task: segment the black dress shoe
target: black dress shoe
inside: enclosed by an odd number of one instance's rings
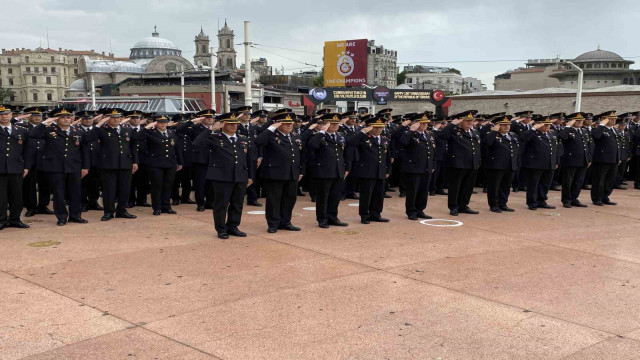
[[[432,219],[432,217],[428,215],[423,212],[419,213],[417,215],[418,218],[427,219]]]
[[[540,205],[539,203],[538,208],[549,209],[556,209],[556,207],[554,206],[549,205],[545,203],[541,204]]]
[[[190,199],[185,199],[187,200],[181,200],[181,203],[186,204],[196,204],[196,202]]]
[[[433,191],[431,192],[429,192],[429,196],[434,196],[437,194]]]
[[[593,205],[600,206],[604,206],[603,202],[599,201],[595,201],[594,203],[593,201]]]
[[[24,228],[23,229],[29,228],[29,225],[25,224],[21,221],[17,220],[19,221],[11,222],[9,222],[5,224],[5,227]]]
[[[366,218],[361,218],[361,223],[364,224],[370,224],[370,221]]]
[[[528,208],[529,210],[533,210],[533,211],[537,210],[537,206],[531,205],[529,205]]]
[[[31,217],[35,215],[36,214],[36,210],[34,209],[28,209],[25,214],[25,217]]]
[[[45,207],[43,208],[41,208],[36,211],[37,214],[53,215],[54,213],[53,211]]]
[[[391,198],[393,197],[385,193],[384,196],[384,198]]]
[[[518,188],[514,188],[513,187],[512,192],[516,193],[520,191],[519,190]]]
[[[89,222],[85,219],[81,218],[71,218],[71,216],[68,220],[68,222],[75,223],[77,223],[84,224]]]
[[[57,222],[57,226],[63,226],[67,224],[67,221],[63,220],[58,220]]]
[[[131,208],[135,207],[135,203],[131,202],[129,202],[126,206],[126,208]]]
[[[563,207],[566,208],[572,208],[572,207],[571,203],[563,203]]]
[[[408,219],[411,220],[418,220],[418,217],[415,215],[408,215]]]
[[[251,206],[262,207],[263,205],[257,201],[251,201],[246,203],[248,204],[246,205]]]
[[[297,196],[305,196],[307,195],[300,190],[297,191]]]
[[[3,222],[1,223],[0,224],[0,230],[4,229],[6,226],[7,225]]]
[[[473,194],[478,194],[477,191],[473,190],[472,193]]]
[[[375,222],[385,222],[385,223],[390,221],[389,219],[380,217],[370,217],[370,219],[368,220]]]
[[[277,228],[275,228],[269,227],[267,231],[269,232],[267,233],[275,233],[277,232]]]
[[[218,238],[223,239],[228,239],[229,237],[230,236],[226,233],[222,232],[217,234]]]
[[[502,213],[502,210],[498,207],[491,207],[490,210],[492,212],[498,213]]]
[[[278,228],[281,229],[291,231],[298,231],[302,230],[298,227],[292,225],[292,224],[289,224],[281,226]]]
[[[125,211],[116,214],[115,217],[118,218],[134,219],[138,217],[129,213],[125,210]]]
[[[549,189],[552,191],[561,191],[561,188],[558,186],[553,186]]]
[[[591,190],[591,185],[584,185],[582,188],[582,189],[587,190]]]
[[[329,228],[329,224],[325,222],[320,222],[319,225],[319,227],[325,229]]]
[[[110,214],[105,214],[101,217],[101,221],[108,221],[112,219],[112,215]]]
[[[245,237],[248,235],[236,228],[231,228],[227,230],[227,234],[230,235],[240,237]]]
[[[154,210],[153,213],[154,216],[158,216],[161,215],[162,212],[159,210]]]
[[[314,203],[316,202],[316,200],[315,196],[311,196],[310,201]]]
[[[458,214],[458,209],[451,209],[450,211],[450,215],[453,216],[458,216],[459,212]]]
[[[471,209],[467,207],[467,208],[464,209],[459,211],[460,213],[473,214],[479,214],[479,212]]]
[[[172,203],[173,206],[176,206],[180,204],[180,200],[173,200]]]
[[[348,226],[348,223],[343,222],[338,219],[330,219],[328,222],[329,225],[345,227],[346,226]]]
[[[163,210],[162,213],[171,214],[177,214],[177,212],[176,211],[172,209],[167,209],[169,210]]]
[[[515,212],[515,210],[511,208],[510,208],[507,206],[501,206],[498,208],[504,212]]]
[[[392,188],[387,188],[386,187],[385,192],[394,192],[396,191]]]
[[[573,206],[582,208],[589,207],[585,204],[582,204],[582,203],[578,201],[575,201],[570,204]]]
[[[616,185],[615,184],[614,189],[623,190],[627,190],[627,188],[626,187],[618,186],[620,185]]]
[[[348,199],[359,200],[359,195],[354,193],[354,194],[347,195],[346,198]]]
[[[406,193],[404,192],[400,192],[399,195],[400,198],[404,198],[406,197]]]
[[[612,202],[612,201],[607,200],[602,202],[605,206],[606,205],[614,206],[618,204],[616,202]]]
[[[103,211],[104,209],[103,207],[96,203],[88,206],[88,209],[91,210]]]
[[[622,180],[621,185],[628,185],[628,182],[627,181],[623,181]]]
[[[522,186],[517,189],[520,191],[525,191],[528,189],[526,187],[522,187]]]
[[[88,205],[82,205],[81,208],[81,212],[88,212],[88,209],[89,211]]]
[[[435,194],[436,193],[438,195],[448,195],[448,193],[443,190],[436,190]]]
[[[198,205],[196,210],[198,211],[196,212],[204,212],[205,210],[205,206],[203,205]]]

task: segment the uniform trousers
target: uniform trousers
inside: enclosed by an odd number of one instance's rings
[[[509,196],[513,178],[515,176],[515,172],[510,169],[486,169],[486,180],[488,204],[490,208],[498,207],[498,208],[507,206]]]
[[[344,179],[337,178],[331,179],[317,178],[313,180],[315,182],[314,187],[316,191],[316,218],[319,223],[325,223],[338,219],[338,207],[341,200],[345,183]]]
[[[192,190],[192,166],[183,166],[182,170],[175,175],[175,181],[173,181],[172,189],[170,193],[170,197],[174,200],[186,201],[190,199],[190,194]],[[180,194],[180,188],[182,188],[182,192]]]
[[[608,201],[613,189],[617,172],[617,164],[613,163],[594,163],[592,166],[592,182],[591,197],[593,202],[601,202]]]
[[[50,181],[46,173],[40,170],[32,169],[23,180],[22,192],[24,205],[28,210],[37,209],[39,210],[48,207],[50,203],[51,195]]]
[[[263,179],[264,189],[266,193],[266,198],[265,213],[268,227],[272,228],[276,228],[292,224],[291,223],[292,212],[297,199],[298,180],[285,180]]]
[[[132,171],[131,169],[101,169],[100,172],[101,184],[103,195],[103,205],[105,214],[122,213],[126,211],[126,207],[130,191]],[[115,203],[117,199],[118,204],[116,209]]]
[[[472,194],[477,174],[477,170],[473,169],[448,168],[447,172],[449,185],[448,190],[448,206],[450,210],[456,209],[457,210],[462,210],[467,208]]]
[[[171,202],[170,202],[173,184],[176,177],[176,167],[164,168],[148,167],[147,170],[151,185],[151,191],[152,209],[157,210],[166,211],[171,209]]]
[[[383,207],[385,188],[385,179],[359,178],[360,195],[359,204],[359,214],[362,219],[366,219],[380,217]]]
[[[427,206],[429,192],[430,178],[430,174],[426,173],[420,174],[408,173],[404,173],[403,179],[406,187],[405,209],[407,216],[415,216],[424,212]]]
[[[214,200],[213,213],[215,229],[219,233],[224,233],[230,229],[236,230],[240,224],[242,214],[244,197],[247,186],[247,182],[232,182],[212,181],[211,186],[214,192]]]
[[[132,175],[132,184],[130,192],[129,201],[130,203],[134,203],[140,205],[146,203],[149,192],[150,194],[149,175],[145,165],[140,165],[138,171]]]
[[[526,187],[527,185],[526,201],[527,205],[537,207],[546,203],[547,198],[547,194],[551,186],[553,171],[552,169],[534,169],[528,168],[523,170],[527,180]]]
[[[66,221],[70,218],[81,218],[82,211],[81,192],[81,182],[82,178],[80,172],[74,173],[48,172],[49,177],[51,182],[51,186],[53,190],[53,202],[54,212],[57,219],[62,221]],[[67,211],[66,202],[67,198],[69,201],[69,208]]]
[[[97,204],[100,194],[100,179],[99,170],[95,168],[89,170],[89,172],[81,181],[81,200],[82,204],[87,206]]]
[[[21,213],[23,208],[23,198],[22,194],[23,176],[22,174],[0,174],[0,224],[9,222],[10,223],[19,222]],[[9,210],[9,215],[7,219],[7,210]]]
[[[211,205],[213,202],[213,187],[211,187],[211,181],[206,179],[207,172],[208,168],[208,164],[193,163],[192,167],[193,175],[193,183],[195,195],[195,200],[198,206],[204,206],[208,204]]]
[[[581,167],[574,167],[564,166],[561,168],[562,190],[561,200],[563,204],[569,204],[577,202],[584,182],[587,170],[587,166]]]

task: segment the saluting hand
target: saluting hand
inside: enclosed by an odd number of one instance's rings
[[[544,124],[535,124],[534,126],[533,124],[533,129],[535,130],[539,130],[540,128],[544,126]]]
[[[215,131],[221,129],[223,125],[223,123],[221,122],[215,122],[214,124],[209,127],[209,128],[211,131]]]
[[[157,123],[156,121],[153,122],[145,126],[146,127],[144,128],[149,130],[154,128]]]
[[[365,133],[365,134],[370,132],[371,131],[373,127],[372,126],[368,126],[364,128],[360,131],[364,133]]]
[[[420,124],[416,122],[417,123],[412,124],[409,129],[411,131],[417,131],[420,126]],[[404,126],[407,126],[405,125],[404,124],[403,122],[403,125]]]
[[[28,175],[29,171],[28,169],[24,169],[23,175],[23,179],[24,178]]]
[[[308,129],[311,130],[315,129],[318,125],[319,124],[315,123],[311,125],[311,127],[310,125]]]
[[[329,128],[330,124],[331,123],[325,123],[320,126],[319,131],[325,131]]]
[[[461,123],[462,121],[462,119],[456,119],[452,121],[452,124],[457,125]]]
[[[601,121],[600,120],[599,124],[605,126],[607,126],[609,123],[609,119],[605,119]]]
[[[50,125],[55,122],[57,122],[58,118],[59,117],[51,117],[41,123],[46,126]]]
[[[177,171],[181,171],[183,168],[183,166],[182,165],[178,165],[177,168],[176,172]]]
[[[491,129],[491,131],[498,132],[500,128],[500,125],[494,125]]]
[[[567,122],[565,126],[568,127],[572,127],[575,122],[575,120],[571,120]]]
[[[97,124],[95,125],[98,127],[102,126],[107,120],[109,118],[104,117],[100,117],[101,116],[103,115],[100,115],[99,117],[99,120]]]
[[[166,125],[169,127],[173,127],[177,125],[179,123],[172,121],[171,121]]]
[[[406,120],[402,122],[402,126],[407,127],[410,123],[411,125],[411,120]]]

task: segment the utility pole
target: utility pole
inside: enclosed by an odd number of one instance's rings
[[[251,68],[250,51],[249,30],[250,21],[244,21],[244,39],[245,61],[245,106],[252,106],[252,91],[251,87],[252,77]]]
[[[184,115],[185,111],[185,89],[184,72],[184,68],[185,67],[181,66],[181,114]]]
[[[575,112],[580,112],[581,106],[581,102],[583,83],[583,70],[579,67],[577,66],[573,63],[568,61],[567,63],[572,66],[572,67],[578,71],[578,80],[576,97],[575,104]]]
[[[92,106],[92,110],[96,110],[96,99],[95,88],[95,84],[93,76],[92,75],[90,79],[91,93],[90,91],[91,96]]]
[[[214,48],[212,47],[211,46],[210,51],[211,79],[211,107],[214,111],[218,111],[216,109],[216,103],[215,84],[215,71],[216,63],[214,57]]]

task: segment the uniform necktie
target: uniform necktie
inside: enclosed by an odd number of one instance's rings
[[[230,137],[230,141],[232,145],[235,145],[235,137]]]
[[[167,134],[168,133],[164,132],[162,134],[165,139],[167,138]]]
[[[9,128],[7,127],[3,127],[4,132],[8,135],[10,135],[9,130]]]
[[[331,138],[333,142],[336,142],[336,135],[335,134],[331,134]]]

